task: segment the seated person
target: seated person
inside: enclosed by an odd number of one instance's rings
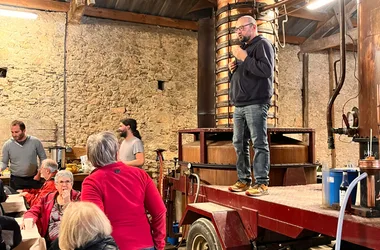
[[[6,201],[7,197],[7,194],[6,194],[2,180],[0,178],[0,215],[4,215],[4,211],[2,206],[1,203]]]
[[[30,208],[31,207],[36,204],[40,201],[42,197],[46,196],[48,193],[56,191],[55,183],[54,182],[54,178],[58,170],[58,165],[54,160],[50,159],[47,159],[43,160],[41,165],[40,172],[41,177],[45,179],[45,182],[40,189],[30,189],[18,190],[19,192],[21,191],[20,195],[24,196],[25,199]]]
[[[49,250],[62,249],[85,250],[100,249],[115,250],[119,249],[111,235],[112,228],[109,220],[100,208],[94,204],[89,202],[77,202],[69,204],[65,212],[62,218],[59,235],[59,244],[57,240],[54,242]]]
[[[24,214],[23,218],[33,218],[33,222],[37,225],[38,230],[41,236],[45,238],[47,245],[50,245],[51,241],[55,240],[58,236],[61,219],[64,211],[68,204],[72,201],[76,201],[80,199],[80,192],[72,189],[73,181],[73,175],[70,171],[62,170],[56,174],[55,179],[55,186],[57,190],[46,195],[47,196],[42,197],[40,201]],[[24,230],[25,226],[23,222],[20,227]]]
[[[18,224],[15,219],[7,216],[0,216],[0,250],[12,249],[19,245],[21,243],[22,239],[20,228]]]

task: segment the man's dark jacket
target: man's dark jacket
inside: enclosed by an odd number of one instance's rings
[[[274,52],[272,44],[265,38],[260,35],[258,35],[250,42],[241,46],[242,49],[246,50],[247,56],[244,61],[237,61],[237,67],[232,74],[229,71],[230,81],[230,101],[232,105],[239,107],[256,104],[270,104],[270,100],[273,94],[273,81],[274,59]]]

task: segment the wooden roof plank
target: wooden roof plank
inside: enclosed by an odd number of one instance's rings
[[[306,39],[306,37],[292,36],[290,36],[286,35],[285,38],[285,43],[299,45],[303,43]],[[283,41],[283,36],[281,35],[279,35],[279,38],[282,44]]]
[[[300,47],[300,52],[303,53],[308,53],[320,51],[326,49],[335,47],[339,45],[340,43],[340,33],[338,33],[327,37],[316,40],[312,40],[307,42],[304,42]],[[357,41],[358,36],[358,32],[357,28],[352,28],[354,29],[347,30],[346,34],[350,36],[356,41]],[[346,44],[352,44],[352,43],[351,39],[346,39]]]
[[[288,10],[288,16],[290,16],[305,19],[321,22],[324,22],[328,20],[330,16],[327,14],[319,12],[314,12],[303,9],[299,9],[297,10]],[[281,15],[285,14],[282,10]]]
[[[337,26],[338,26],[339,23],[336,15],[334,14],[333,16],[322,25],[320,25],[317,29],[305,42],[305,43],[311,41],[311,40],[321,38],[324,34],[329,33],[326,31],[328,31]],[[350,2],[346,4],[345,8],[346,12],[346,15],[349,16],[357,9],[357,5],[355,0],[351,0]]]
[[[130,22],[161,26],[165,27],[169,27],[182,29],[186,29],[196,31],[198,30],[198,26],[197,22],[164,17],[133,13],[134,12],[128,12],[115,10],[98,8],[94,7],[87,7],[85,10],[84,15],[92,17],[104,18],[109,19]]]
[[[47,0],[0,0],[0,4],[3,5],[7,5],[11,6],[27,8],[32,9],[43,10],[61,12],[67,12],[69,9],[69,4],[70,3]]]

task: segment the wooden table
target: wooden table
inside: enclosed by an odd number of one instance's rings
[[[24,198],[21,195],[17,194],[12,194],[14,195],[9,195],[6,201],[2,203],[1,204],[6,214],[11,213],[20,212],[24,212],[27,210],[25,206]]]
[[[34,250],[46,250],[46,243],[44,238],[40,236],[40,235],[36,226],[35,224],[31,230],[21,230],[22,240],[22,242],[13,250],[23,250],[27,249]],[[15,218],[19,225],[21,225],[23,218],[21,217],[19,218]]]

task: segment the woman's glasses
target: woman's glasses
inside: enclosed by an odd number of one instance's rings
[[[64,181],[58,181],[58,184],[63,185],[63,184],[67,184],[67,185],[72,183],[72,181],[71,180],[68,180]]]

